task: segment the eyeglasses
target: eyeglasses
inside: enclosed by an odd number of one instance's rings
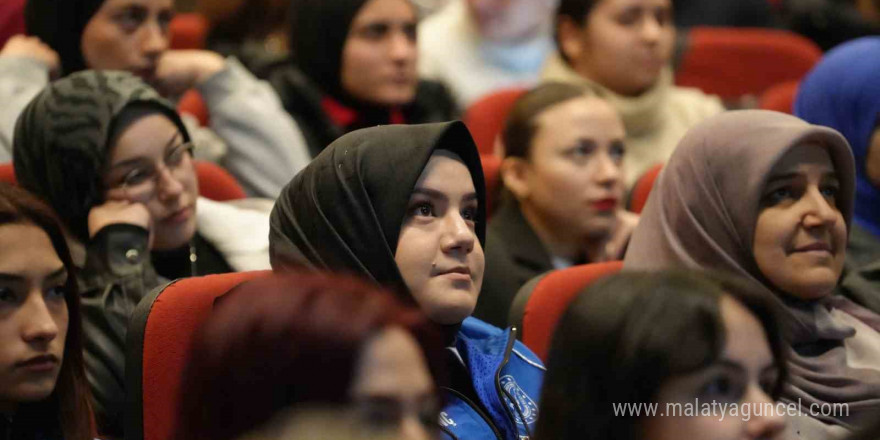
[[[183,171],[191,167],[194,144],[187,141],[168,150],[161,164],[157,165],[153,163],[137,163],[126,173],[119,183],[111,187],[122,192],[127,200],[146,200],[155,195],[159,187],[163,170],[171,174],[172,178],[179,179],[183,175]]]

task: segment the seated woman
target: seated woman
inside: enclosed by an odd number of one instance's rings
[[[539,359],[517,340],[515,329],[504,331],[468,316],[474,311],[483,278],[485,229],[485,188],[478,152],[469,132],[461,122],[405,126],[386,126],[355,131],[337,140],[291,181],[277,202],[271,218],[270,251],[274,270],[304,266],[355,274],[389,287],[408,303],[417,304],[430,320],[446,329],[447,363],[451,376],[451,386],[445,389],[446,405],[439,421],[449,438],[517,440],[532,433],[537,415],[537,400],[544,369]]]
[[[198,183],[191,154],[193,143],[174,107],[138,78],[128,73],[83,71],[53,83],[27,107],[20,118],[14,141],[14,169],[20,185],[42,198],[61,216],[75,243],[75,261],[82,269],[76,273],[82,290],[87,374],[92,388],[100,433],[117,436],[122,430],[125,338],[129,315],[142,297],[166,280],[197,275],[268,268],[268,213],[248,210],[198,197]]]
[[[785,427],[784,408],[775,402],[786,378],[786,350],[772,300],[735,281],[712,278],[696,273],[674,271],[655,273],[623,273],[598,282],[578,295],[568,307],[559,323],[552,340],[536,438],[560,440],[655,440],[681,438],[697,440],[730,439],[778,439]],[[654,414],[622,413],[635,407]]]
[[[194,118],[189,118],[190,134],[199,141],[197,156],[222,161],[250,195],[274,198],[293,174],[305,166],[310,158],[301,132],[283,108],[271,86],[253,76],[234,58],[225,59],[216,53],[202,50],[171,50],[170,23],[175,13],[174,0],[27,0],[25,15],[29,37],[15,36],[0,53],[0,102],[4,103],[0,116],[0,137],[12,141],[15,122],[24,107],[54,78],[85,70],[125,70],[141,77],[169,99],[178,99],[186,90],[196,89],[204,100],[210,119],[210,131],[200,128]],[[0,162],[11,161],[11,151],[0,150]]]
[[[83,368],[80,302],[76,281],[72,275],[75,271],[60,222],[45,204],[22,190],[0,182],[0,339],[0,431],[5,439],[87,440],[93,438],[87,385]]]
[[[549,59],[543,74],[543,80],[568,82],[584,88],[609,102],[619,113],[625,124],[628,168],[625,179],[628,188],[652,165],[666,161],[686,131],[700,121],[723,110],[720,99],[705,95],[699,90],[674,86],[670,65],[676,33],[672,20],[672,0],[560,0],[557,12],[556,37],[559,53]]]
[[[195,334],[189,362],[185,370],[181,388],[182,410],[175,438],[182,440],[229,440],[285,422],[277,418],[292,419],[293,428],[314,419],[313,414],[331,416],[332,424],[323,428],[322,439],[391,438],[406,440],[430,440],[437,435],[439,410],[438,386],[430,372],[443,373],[443,347],[441,333],[416,309],[403,306],[392,294],[358,280],[324,275],[296,273],[255,279],[240,285],[218,299],[211,315]]]
[[[847,139],[853,150],[856,164],[856,184],[855,203],[844,272],[841,288],[844,293],[875,312],[880,314],[880,83],[877,79],[877,74],[880,70],[880,37],[866,37],[843,45],[828,53],[800,84],[794,110],[795,115],[811,123],[831,127],[841,132]]]
[[[588,95],[578,86],[560,83],[546,83],[521,97],[511,111],[502,134],[505,158],[501,167],[501,175],[506,189],[502,202],[489,224],[486,252],[487,265],[483,287],[475,316],[497,326],[506,326],[511,302],[521,286],[540,273],[579,264],[622,259],[625,248],[638,217],[624,210],[624,127],[617,113],[605,101]]]
[[[624,269],[651,270],[684,267],[719,270],[742,278],[755,290],[775,299],[784,309],[783,317],[792,350],[789,362],[792,380],[784,389],[780,400],[801,404],[801,414],[792,419],[791,428],[803,438],[835,438],[873,421],[880,406],[880,317],[839,295],[832,295],[844,265],[848,228],[852,220],[854,185],[854,160],[846,140],[836,131],[804,122],[794,116],[768,111],[751,110],[725,113],[702,123],[688,133],[658,178],[626,253]],[[824,405],[845,405],[849,410],[819,410]]]
[[[417,70],[418,52],[416,44],[417,15],[415,6],[408,0],[292,0],[290,6],[290,49],[293,61],[277,66],[267,74],[287,110],[300,125],[313,156],[344,133],[361,128],[386,124],[438,122],[450,120],[454,112],[452,98],[443,86],[437,83],[419,80]]]

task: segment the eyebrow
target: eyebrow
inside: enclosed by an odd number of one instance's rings
[[[789,180],[798,178],[802,176],[802,174],[797,172],[791,172],[787,173],[775,175],[771,175],[769,179],[768,178],[768,183],[779,181]],[[822,174],[822,179],[826,179],[830,178],[838,180],[837,173],[834,171],[829,171]]]
[[[50,282],[56,280],[67,279],[67,271],[65,267],[61,267],[48,275],[44,279]],[[17,274],[13,274],[5,273],[0,272],[0,281],[11,282],[24,282],[26,277]]]
[[[144,157],[137,157],[129,159],[117,163],[110,166],[110,169],[121,168],[128,166],[137,164],[145,159]],[[166,151],[174,144],[178,137],[182,137],[180,132],[176,132],[166,143],[163,147],[163,151]]]
[[[413,195],[420,194],[426,196],[430,198],[435,199],[447,200],[448,198],[446,195],[439,191],[428,188],[418,187],[413,190]],[[466,202],[478,199],[476,192],[472,192],[463,196],[462,200]]]

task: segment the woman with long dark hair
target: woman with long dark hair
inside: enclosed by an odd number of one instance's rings
[[[85,440],[93,438],[89,405],[89,392],[83,366],[83,342],[78,288],[74,275],[75,271],[60,223],[50,208],[29,193],[0,182],[0,339],[0,438],[7,440]]]

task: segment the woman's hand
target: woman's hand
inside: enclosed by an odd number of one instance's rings
[[[154,73],[153,84],[164,96],[180,97],[185,91],[205,81],[226,67],[226,60],[220,55],[214,52],[201,50],[171,50],[165,52],[159,59]]]
[[[629,241],[633,231],[638,223],[639,215],[622,209],[617,212],[617,225],[611,237],[605,247],[605,261],[609,261],[618,258]]]
[[[14,57],[31,59],[46,65],[49,69],[51,76],[57,76],[61,68],[60,58],[56,52],[38,38],[21,35],[16,35],[11,37],[0,51],[0,58],[10,57]]]
[[[91,239],[102,229],[107,226],[114,224],[130,224],[142,227],[149,231],[149,243],[148,248],[152,248],[153,235],[152,226],[152,219],[146,206],[140,203],[133,203],[128,201],[112,200],[108,200],[104,204],[94,207],[90,210],[88,218],[89,235]]]

